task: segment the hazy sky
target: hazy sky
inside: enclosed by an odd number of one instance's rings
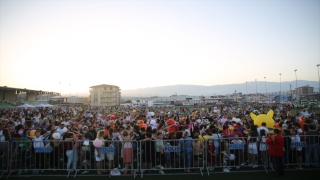
[[[147,87],[179,84],[210,85],[240,83],[257,80],[279,82],[281,73],[281,81],[288,81],[295,80],[294,69],[297,69],[298,79],[318,81],[318,71],[316,65],[320,63],[320,0],[180,0],[46,0],[0,0],[0,86],[6,86],[55,91],[60,92],[60,81],[62,93],[70,92],[89,92],[89,86],[101,84],[111,84],[118,85],[122,89],[131,89]],[[67,84],[72,84],[70,89]]]

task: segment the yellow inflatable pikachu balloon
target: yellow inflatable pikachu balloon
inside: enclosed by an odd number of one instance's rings
[[[271,110],[266,114],[262,114],[258,115],[258,116],[251,112],[250,115],[250,116],[253,120],[255,125],[257,125],[259,128],[264,121],[266,123],[266,127],[269,128],[273,128],[275,123],[273,119],[273,114],[274,114],[273,110]]]

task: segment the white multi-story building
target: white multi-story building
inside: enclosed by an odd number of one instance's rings
[[[120,104],[121,93],[120,90],[121,90],[118,86],[103,84],[101,85],[91,86],[90,89],[90,102],[91,106],[119,106]]]

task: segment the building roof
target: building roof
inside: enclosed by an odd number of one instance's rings
[[[67,99],[70,98],[70,97],[70,96],[63,95],[65,96],[54,96],[49,98],[52,99],[59,99],[62,98],[60,99],[67,98]],[[86,97],[72,96],[71,97],[71,98],[86,98]]]
[[[0,86],[0,92],[3,91],[13,91],[28,92],[32,92],[40,94],[48,94],[59,95],[59,93],[51,91],[33,90],[35,89],[20,88],[10,87],[4,86]]]
[[[310,85],[304,85],[306,86],[297,87],[299,88],[303,88],[307,87],[314,88],[309,86]]]
[[[109,88],[109,86],[118,87],[119,89],[119,86],[111,85],[106,84],[103,84],[99,85],[91,86],[90,88],[100,87],[104,87],[108,86]]]

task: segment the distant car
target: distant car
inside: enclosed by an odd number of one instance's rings
[[[310,100],[310,102],[308,103],[313,104],[318,104],[318,101],[316,100]]]

